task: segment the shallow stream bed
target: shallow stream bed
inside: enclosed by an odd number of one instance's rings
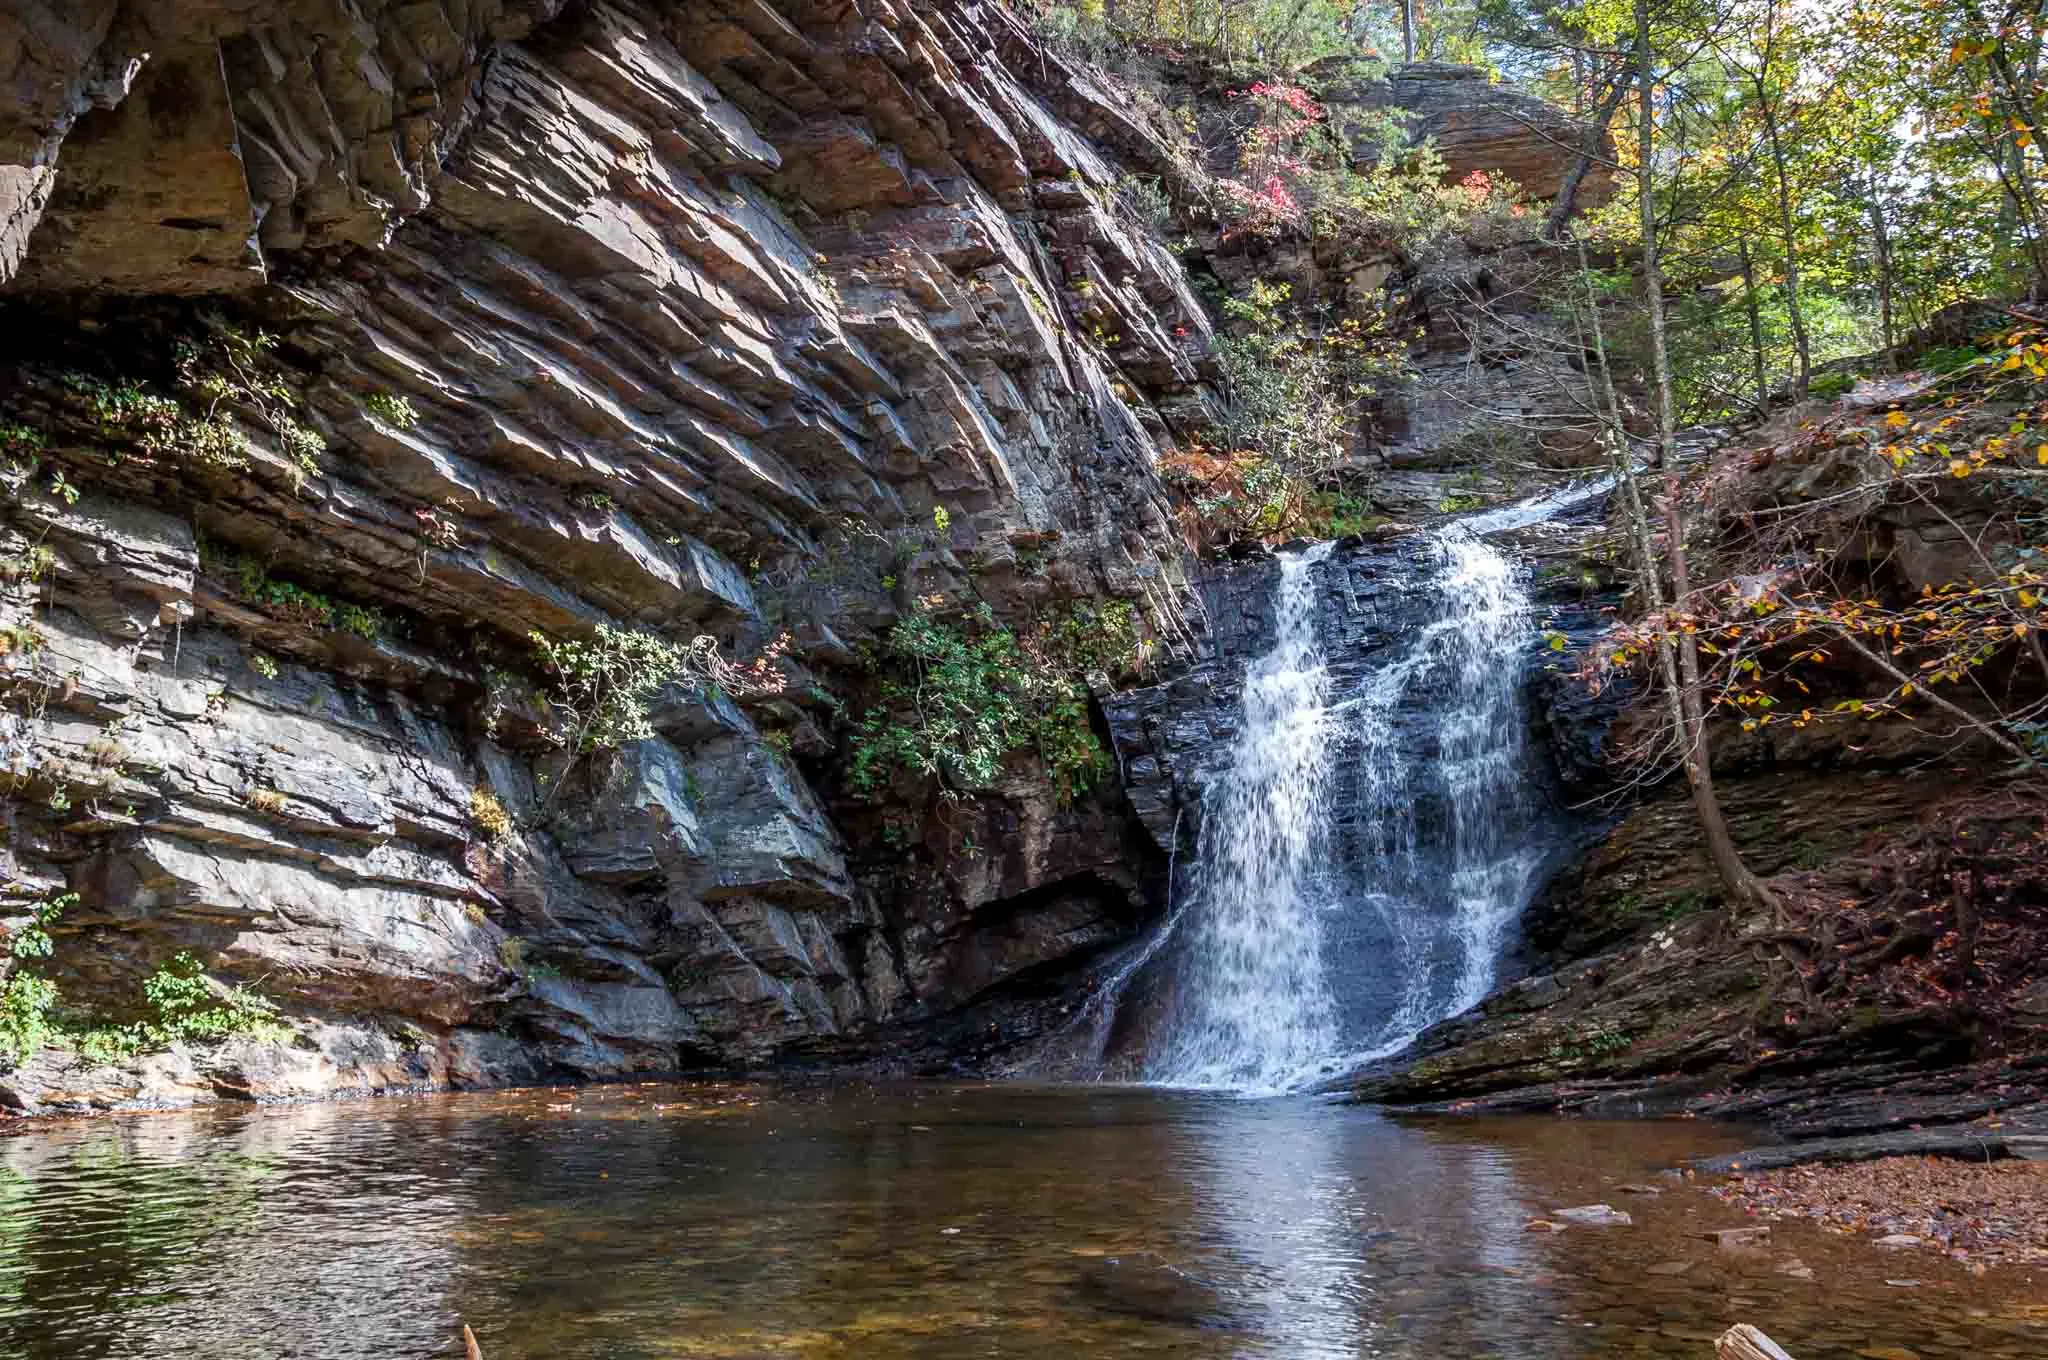
[[[1657,1167],[1742,1144],[1742,1134],[1689,1123],[1599,1123],[1538,1119],[1414,1122],[1304,1099],[1253,1101],[1128,1089],[928,1086],[798,1092],[660,1085],[428,1097],[23,1125],[0,1132],[0,1356],[15,1357],[410,1357],[459,1354],[458,1321],[474,1324],[489,1360],[666,1357],[1216,1357],[1560,1360],[1593,1355],[1711,1357],[1713,1336],[1736,1320],[1758,1322],[1800,1359],[2048,1355],[2048,1272],[2009,1267],[1976,1278],[1934,1253],[1882,1251],[1807,1223],[1778,1223],[1763,1247],[1731,1252],[1699,1235],[1746,1221],[1699,1189],[1652,1180]],[[1530,1219],[1596,1201],[1628,1211],[1631,1226],[1529,1232]]]

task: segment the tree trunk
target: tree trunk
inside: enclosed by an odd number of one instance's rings
[[[1404,62],[1410,64],[1416,62],[1416,55],[1413,8],[1415,0],[1400,0]]]
[[[1639,118],[1638,193],[1658,458],[1665,491],[1666,557],[1672,577],[1672,608],[1659,650],[1676,650],[1676,676],[1668,656],[1664,660],[1667,683],[1676,680],[1680,754],[1709,856],[1725,889],[1739,905],[1766,905],[1777,915],[1777,902],[1742,861],[1728,828],[1712,783],[1709,743],[1700,702],[1697,639],[1682,623],[1690,590],[1676,442],[1675,417],[1652,176],[1655,159],[1655,70],[1649,18],[1649,0],[1634,0]]]
[[[1784,294],[1795,348],[1794,403],[1805,400],[1811,380],[1811,347],[1801,304],[1797,243],[1790,190],[1775,108],[1764,104],[1763,109],[1775,173],[1783,250],[1785,254]],[[1763,77],[1758,77],[1760,95]]]
[[[1866,205],[1871,225],[1874,261],[1876,267],[1881,319],[1881,333],[1887,371],[1892,365],[1892,350],[1896,342],[1896,333],[1891,245],[1876,175],[1873,170],[1866,187]]]
[[[1760,311],[1755,283],[1754,262],[1747,239],[1738,240],[1738,250],[1744,286],[1744,297],[1750,338],[1756,411],[1759,419],[1767,418],[1770,412],[1769,386],[1766,368],[1766,356]]]
[[[1603,141],[1612,119],[1630,85],[1626,66],[1613,70],[1610,88],[1597,106],[1581,144],[1579,156],[1559,188],[1545,222],[1543,237],[1547,240],[1559,240],[1575,208],[1576,195],[1598,156]]]

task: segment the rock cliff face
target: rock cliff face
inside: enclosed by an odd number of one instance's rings
[[[6,657],[16,693],[39,696],[8,742],[17,793],[7,867],[17,901],[74,890],[55,967],[70,994],[119,998],[170,951],[187,947],[315,1021],[284,1071],[214,1077],[267,1092],[740,1062],[963,1001],[1131,928],[1137,878],[1112,807],[1057,810],[1044,786],[1019,790],[999,865],[962,869],[911,919],[862,888],[838,829],[794,761],[818,740],[808,665],[828,665],[914,593],[972,588],[1001,607],[1060,596],[1123,595],[1170,609],[1180,563],[1150,459],[1168,409],[1201,410],[1204,318],[1166,249],[1103,205],[1118,172],[1075,123],[1137,131],[1089,79],[1037,49],[1002,8],[530,5],[312,3],[152,4],[24,15],[29,59],[14,72],[10,417],[24,433],[10,484],[10,550],[49,557],[8,621],[38,636]],[[573,635],[601,622],[720,636],[742,653],[782,630],[795,638],[788,696],[748,713],[720,693],[671,697],[653,715],[657,734],[550,787],[530,691],[496,669],[531,630]],[[208,459],[183,435],[139,441],[126,407],[194,347],[229,345],[261,328],[278,342],[260,361],[291,407],[237,390],[229,452]],[[1123,336],[1114,359],[1071,341],[1060,321],[1082,279]],[[107,1087],[118,1075],[37,1073],[16,1099]],[[509,833],[478,824],[479,794],[509,811]],[[863,569],[873,539],[890,565]]]
[[[969,1053],[1145,919],[1158,829],[1113,786],[1065,807],[1027,760],[990,796],[937,811],[910,845],[830,779],[830,683],[857,645],[928,594],[982,600],[1005,619],[1085,598],[1128,600],[1166,658],[1191,648],[1186,564],[1153,463],[1158,445],[1212,419],[1210,322],[1172,253],[1114,192],[1124,174],[1176,175],[1178,154],[1109,83],[1041,46],[1005,7],[961,1],[631,0],[27,0],[0,16],[0,164],[0,440],[6,455],[5,918],[69,893],[49,971],[68,997],[118,1021],[151,971],[182,949],[279,1002],[302,1036],[98,1065],[53,1049],[0,1080],[0,1101],[27,1110],[750,1064],[795,1054]],[[549,745],[528,635],[585,636],[601,625],[711,638],[742,659],[789,639],[775,683],[665,693],[646,740],[574,762]]]

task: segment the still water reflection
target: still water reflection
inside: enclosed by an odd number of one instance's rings
[[[1252,1102],[1138,1090],[937,1086],[773,1094],[755,1089],[663,1086],[465,1096],[133,1118],[18,1130],[0,1138],[0,1357],[407,1357],[458,1354],[457,1320],[474,1323],[492,1360],[574,1357],[1064,1357],[1155,1354],[1203,1358],[1454,1357],[1710,1356],[1712,1335],[1736,1319],[1763,1322],[1803,1360],[1832,1360],[1890,1344],[1926,1357],[2048,1354],[2041,1280],[2019,1272],[1974,1281],[1935,1257],[1905,1261],[1802,1227],[1780,1227],[1770,1251],[1728,1254],[1697,1235],[1730,1224],[1726,1209],[1692,1190],[1632,1196],[1619,1189],[1674,1159],[1735,1141],[1698,1125],[1510,1121],[1415,1124],[1306,1100]],[[1604,1198],[1637,1215],[1633,1228],[1531,1235],[1523,1224],[1546,1209]],[[1799,1281],[1779,1269],[1795,1253],[1817,1276]]]

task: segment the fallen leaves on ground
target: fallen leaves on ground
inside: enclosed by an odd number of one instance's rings
[[[1934,1157],[1899,1157],[1839,1165],[1811,1165],[1740,1174],[1713,1188],[1714,1195],[1749,1212],[1774,1218],[1809,1217],[1839,1231],[1866,1233],[1878,1238],[1914,1237],[1918,1242],[1889,1245],[1938,1248],[1956,1259],[1980,1264],[2048,1261],[2048,1163],[2013,1161],[1981,1163]]]

